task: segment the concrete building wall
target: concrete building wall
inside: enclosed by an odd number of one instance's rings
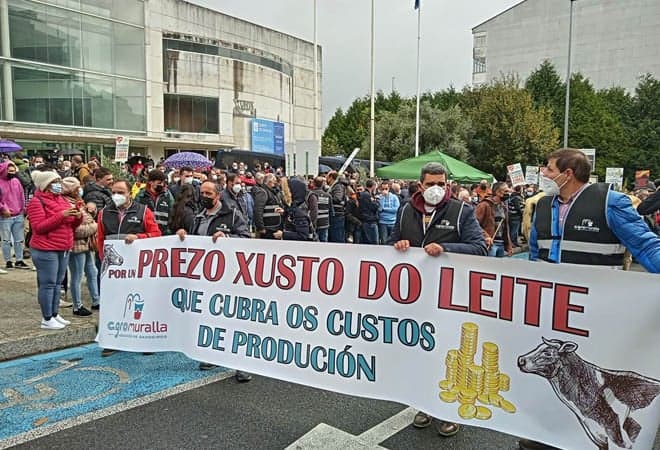
[[[639,76],[649,73],[660,77],[660,0],[580,0],[574,2],[574,15],[572,71],[581,73],[590,79],[596,88],[607,88],[619,85],[632,92],[637,85]],[[498,78],[501,74],[516,73],[524,79],[546,59],[552,62],[560,74],[565,79],[567,63],[570,1],[566,0],[526,0],[474,28],[473,56],[475,60],[472,83],[478,84]],[[485,70],[478,68],[481,58],[485,58]]]

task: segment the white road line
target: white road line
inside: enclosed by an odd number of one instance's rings
[[[408,407],[400,412],[363,433],[359,437],[360,440],[370,445],[375,445],[380,444],[412,423],[414,417],[417,412],[417,410],[411,407]]]
[[[207,385],[230,377],[234,375],[236,371],[227,371],[212,376],[169,388],[165,390],[144,396],[100,410],[91,412],[80,416],[55,423],[47,426],[34,429],[0,441],[0,449],[4,449],[30,441],[41,437],[86,423],[163,399],[181,393]]]
[[[342,430],[333,427],[324,423],[319,424],[303,436],[288,446],[285,450],[365,450],[384,449],[380,444],[406,427],[410,425],[417,411],[413,407],[408,407],[398,413],[357,436],[352,435]]]

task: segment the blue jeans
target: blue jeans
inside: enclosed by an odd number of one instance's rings
[[[2,243],[2,251],[5,262],[11,261],[11,255],[12,239],[13,241],[14,251],[16,259],[16,263],[23,260],[24,239],[24,223],[25,219],[23,213],[16,216],[6,218],[4,217],[0,217],[0,236]]]
[[[505,256],[506,252],[505,253],[504,245],[500,243],[493,243],[490,248],[489,251],[488,256],[493,257],[501,258]]]
[[[379,223],[378,227],[380,242],[382,244],[386,244],[389,237],[393,230],[395,224],[390,224],[392,225],[387,224]]]
[[[319,242],[328,242],[329,228],[326,228],[322,229],[318,229],[317,232]]]
[[[74,253],[70,253],[68,265],[70,270],[70,291],[74,310],[78,310],[83,306],[81,296],[81,289],[83,271],[87,280],[87,285],[92,302],[92,306],[99,305],[99,290],[97,280],[98,273],[96,267],[94,253],[89,252]]]
[[[363,223],[362,228],[362,240],[360,243],[364,244],[377,245],[379,244],[378,225],[377,223]]]
[[[345,222],[345,217],[341,216],[342,217],[333,216],[330,221],[329,236],[329,242],[338,243],[346,243]]]
[[[510,238],[511,236],[512,244],[515,246],[519,246],[518,241],[519,233],[521,225],[521,219],[519,218],[509,218]]]
[[[66,273],[69,255],[69,251],[44,251],[31,248],[31,254],[33,263],[37,270],[38,299],[44,319],[48,320],[52,317],[58,315],[60,298],[60,291],[63,280]]]

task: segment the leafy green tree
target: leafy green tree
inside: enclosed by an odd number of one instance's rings
[[[645,169],[651,169],[651,179],[656,179],[660,177],[660,81],[649,75],[645,75],[641,79],[636,91],[636,95],[633,100],[632,119],[636,126],[632,138],[634,149],[627,161],[626,167],[631,170],[631,175],[634,175],[634,170]]]
[[[565,97],[565,85],[552,63],[547,60],[545,60],[538,69],[531,73],[525,83],[525,88],[531,95],[536,108],[544,107],[551,110],[555,126],[560,129],[563,128]]]
[[[467,143],[471,133],[471,123],[467,117],[460,108],[456,106],[444,111],[432,107],[429,101],[423,101],[420,105],[420,153],[425,153],[434,149],[438,149],[450,155],[463,160],[468,160]],[[384,111],[378,114],[375,131],[375,152],[377,160],[390,161],[397,161],[415,156],[416,104],[412,102],[405,102],[397,112]],[[360,157],[368,158],[370,146],[369,136],[367,136],[362,146]]]
[[[463,90],[466,97],[473,106],[468,112],[472,120],[474,137],[469,143],[469,148],[476,167],[493,174],[498,178],[504,178],[507,165],[518,162],[533,164],[542,162],[547,154],[557,148],[559,133],[553,124],[550,110],[545,107],[535,109],[530,92],[519,87],[519,81],[513,77],[508,77],[477,88]]]

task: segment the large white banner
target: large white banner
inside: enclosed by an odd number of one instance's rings
[[[651,274],[450,254],[432,258],[416,247],[403,254],[390,247],[231,239],[220,239],[214,245],[208,237],[141,239],[128,246],[120,241],[106,241],[103,269],[102,304],[98,340],[101,347],[135,351],[180,351],[194,359],[343,393],[404,403],[444,419],[542,441],[566,449],[629,448],[650,449],[660,422],[660,326],[660,277]]]

